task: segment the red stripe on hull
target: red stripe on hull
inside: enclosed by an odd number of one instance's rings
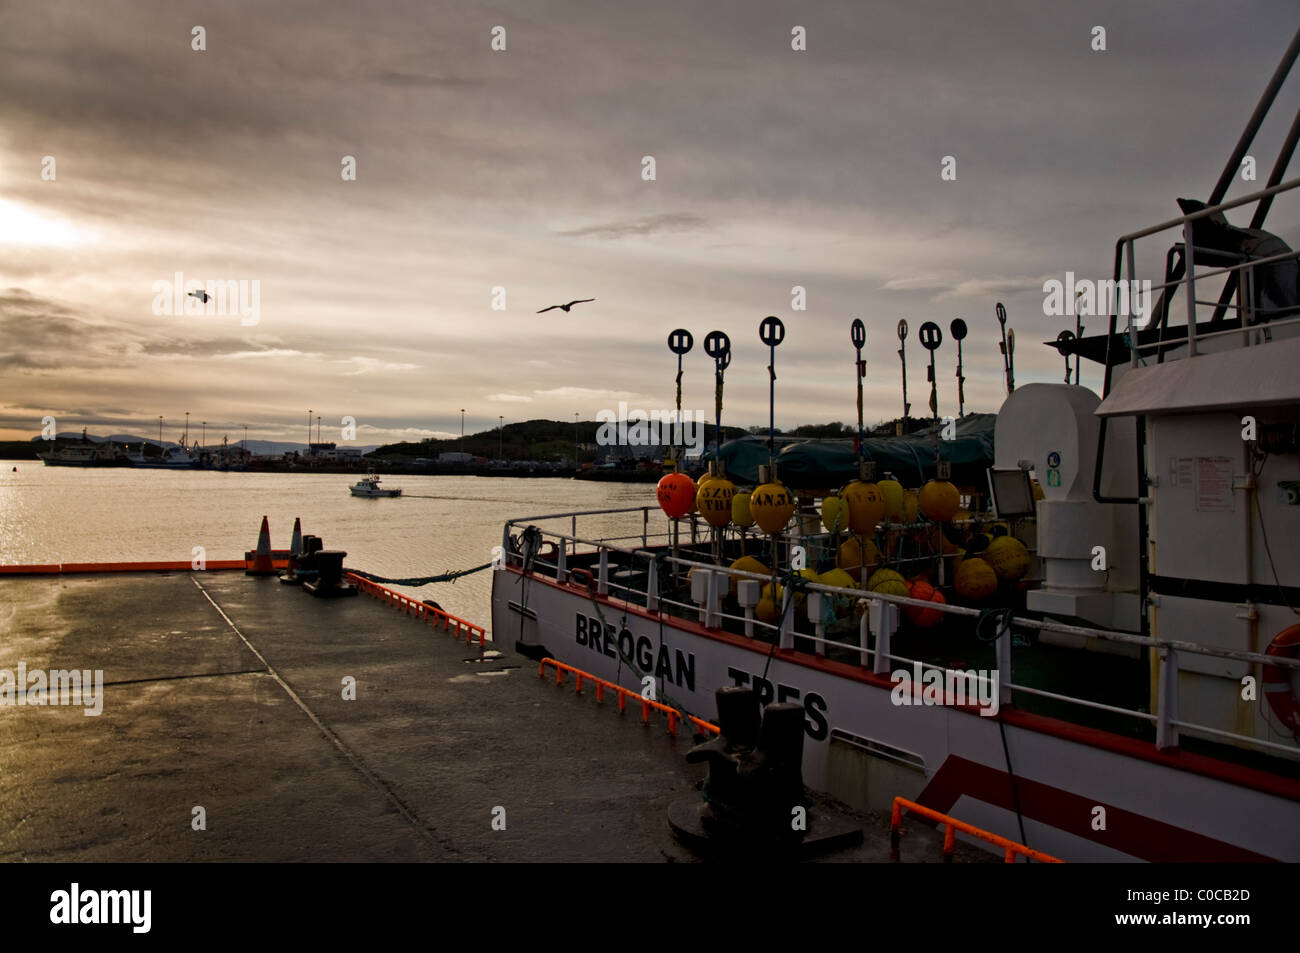
[[[1275,862],[1274,858],[1026,778],[1016,777],[1015,786],[1023,816],[1118,851],[1150,862],[1212,862],[1216,863]],[[948,756],[917,799],[918,804],[949,814],[960,797],[965,795],[1014,813],[1015,800],[1008,773],[955,755]],[[1106,831],[1092,830],[1091,823],[1094,807],[1105,808]]]

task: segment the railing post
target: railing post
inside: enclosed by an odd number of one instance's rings
[[[999,688],[999,703],[1001,707],[1011,706],[1013,702],[1013,694],[1010,685],[1012,681],[1012,644],[1013,636],[1009,626],[1005,633],[995,641],[995,649]]]
[[[566,581],[567,573],[567,562],[566,558],[567,550],[567,541],[561,540],[557,550],[556,575],[556,580],[562,583]]]
[[[720,601],[718,589],[720,573],[708,569],[706,596],[706,609],[704,621],[705,628],[714,629],[720,627],[719,608]]]
[[[1156,743],[1158,749],[1165,749],[1177,747],[1179,742],[1178,728],[1172,723],[1178,718],[1178,662],[1176,649],[1166,646],[1160,646],[1157,651],[1159,660]]]
[[[649,507],[643,507],[642,510],[643,519],[642,536],[642,548],[644,549],[648,547],[647,537],[648,529],[648,521]]]
[[[597,594],[604,596],[609,594],[609,570],[608,549],[602,545],[600,550],[599,559],[599,565],[597,585]]]
[[[793,593],[790,586],[784,588],[779,641],[779,647],[784,650],[794,650],[794,622],[791,604],[793,600]]]
[[[823,600],[829,598],[828,594],[817,592],[809,592],[806,598],[806,607],[809,621],[813,623],[815,636],[819,641],[814,642],[814,653],[820,656],[825,656],[825,646],[821,639],[825,638],[825,627],[823,619]]]
[[[899,614],[897,606],[893,603],[878,599],[871,602],[868,611],[871,618],[871,625],[876,635],[873,671],[877,674],[888,674],[890,670],[891,639],[898,626]]]
[[[1185,250],[1187,300],[1189,309],[1187,338],[1188,346],[1188,357],[1197,355],[1195,282],[1194,275],[1194,256],[1192,243],[1193,225],[1192,221],[1184,221],[1183,229]]]
[[[657,612],[659,599],[658,592],[658,583],[657,560],[652,556],[649,562],[646,589],[646,607],[648,611]]]
[[[869,620],[869,611],[863,611],[859,624],[860,660],[860,665],[865,668],[869,663],[869,637],[870,633]]]
[[[1130,368],[1136,368],[1139,363],[1139,354],[1137,333],[1133,326],[1132,316],[1130,313],[1128,322],[1129,328]],[[1127,264],[1127,278],[1129,286],[1130,293],[1133,287],[1132,282],[1135,278],[1134,242],[1130,239],[1125,243]],[[1118,295],[1118,288],[1115,293]],[[1118,310],[1116,306],[1116,314]]]

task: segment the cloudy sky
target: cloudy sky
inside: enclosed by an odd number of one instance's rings
[[[788,333],[777,353],[777,426],[850,418],[855,413],[850,319],[867,323],[867,422],[900,412],[896,322],[965,318],[968,409],[996,410],[1003,396],[994,303],[1004,301],[1017,334],[1016,382],[1062,379],[1063,361],[1040,344],[1074,321],[1043,315],[1045,277],[1107,277],[1116,236],[1176,214],[1175,196],[1206,197],[1300,17],[1293,0],[1233,2],[766,2],[465,2],[0,0],[0,438],[33,437],[47,414],[64,430],[153,433],[162,414],[172,439],[186,411],[218,435],[300,440],[308,407],[323,416],[328,440],[345,414],[357,418],[360,444],[459,432],[462,407],[467,431],[534,417],[589,419],[622,400],[650,410],[672,405],[675,365],[664,339],[678,325],[696,334],[684,377],[686,406],[712,410],[712,370],[700,342],[715,327],[733,338],[724,423],[766,422],[767,358],[756,329],[764,314],[780,315]],[[258,283],[256,324],[235,314],[159,314],[157,284],[183,280]],[[1234,195],[1260,186],[1300,98],[1300,76],[1293,76],[1256,143],[1259,183],[1236,182]],[[954,347],[939,350],[940,412],[955,410]],[[923,351],[912,338],[908,370],[913,408],[926,404]],[[1300,237],[1294,205],[1278,204],[1268,225],[1295,243]],[[597,302],[538,316],[539,307],[589,296]],[[941,181],[943,156],[956,159],[956,181]],[[1163,246],[1138,261],[1153,278]],[[806,310],[792,309],[793,287],[806,288]],[[343,179],[344,156],[356,157],[356,181]],[[1106,51],[1091,49],[1096,25],[1105,27]],[[806,29],[806,51],[791,49],[796,26]],[[505,27],[505,51],[491,49],[496,26]],[[643,178],[644,156],[654,156],[654,180]]]

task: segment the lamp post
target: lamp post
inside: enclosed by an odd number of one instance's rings
[[[184,443],[188,445],[188,423],[190,412],[185,412],[185,416],[186,420],[185,422],[184,437]]]
[[[159,446],[161,451],[162,440],[162,436],[163,422],[164,419],[162,415],[158,416],[159,422]]]
[[[460,409],[461,419],[460,446],[460,451],[464,453],[464,420],[465,408]]]
[[[499,415],[499,459],[504,460],[503,447],[503,415]]]
[[[317,421],[317,441],[318,445],[321,441],[321,417],[319,414],[316,419]]]
[[[575,453],[574,463],[576,469],[580,466],[579,451],[579,412],[574,412],[575,422],[575,437],[574,435]]]
[[[206,446],[206,421],[202,421],[201,424],[202,429],[201,432],[201,444]]]
[[[307,419],[308,426],[307,433],[308,438],[306,452],[310,452],[311,436],[311,424],[313,411],[309,407]]]

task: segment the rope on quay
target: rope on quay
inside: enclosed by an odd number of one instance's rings
[[[444,582],[452,582],[461,577],[482,571],[491,567],[493,563],[489,562],[475,567],[431,576],[404,578],[394,578],[384,577],[353,569],[347,570],[351,573],[375,583],[390,585],[399,585],[411,587],[418,587],[433,583]]]

